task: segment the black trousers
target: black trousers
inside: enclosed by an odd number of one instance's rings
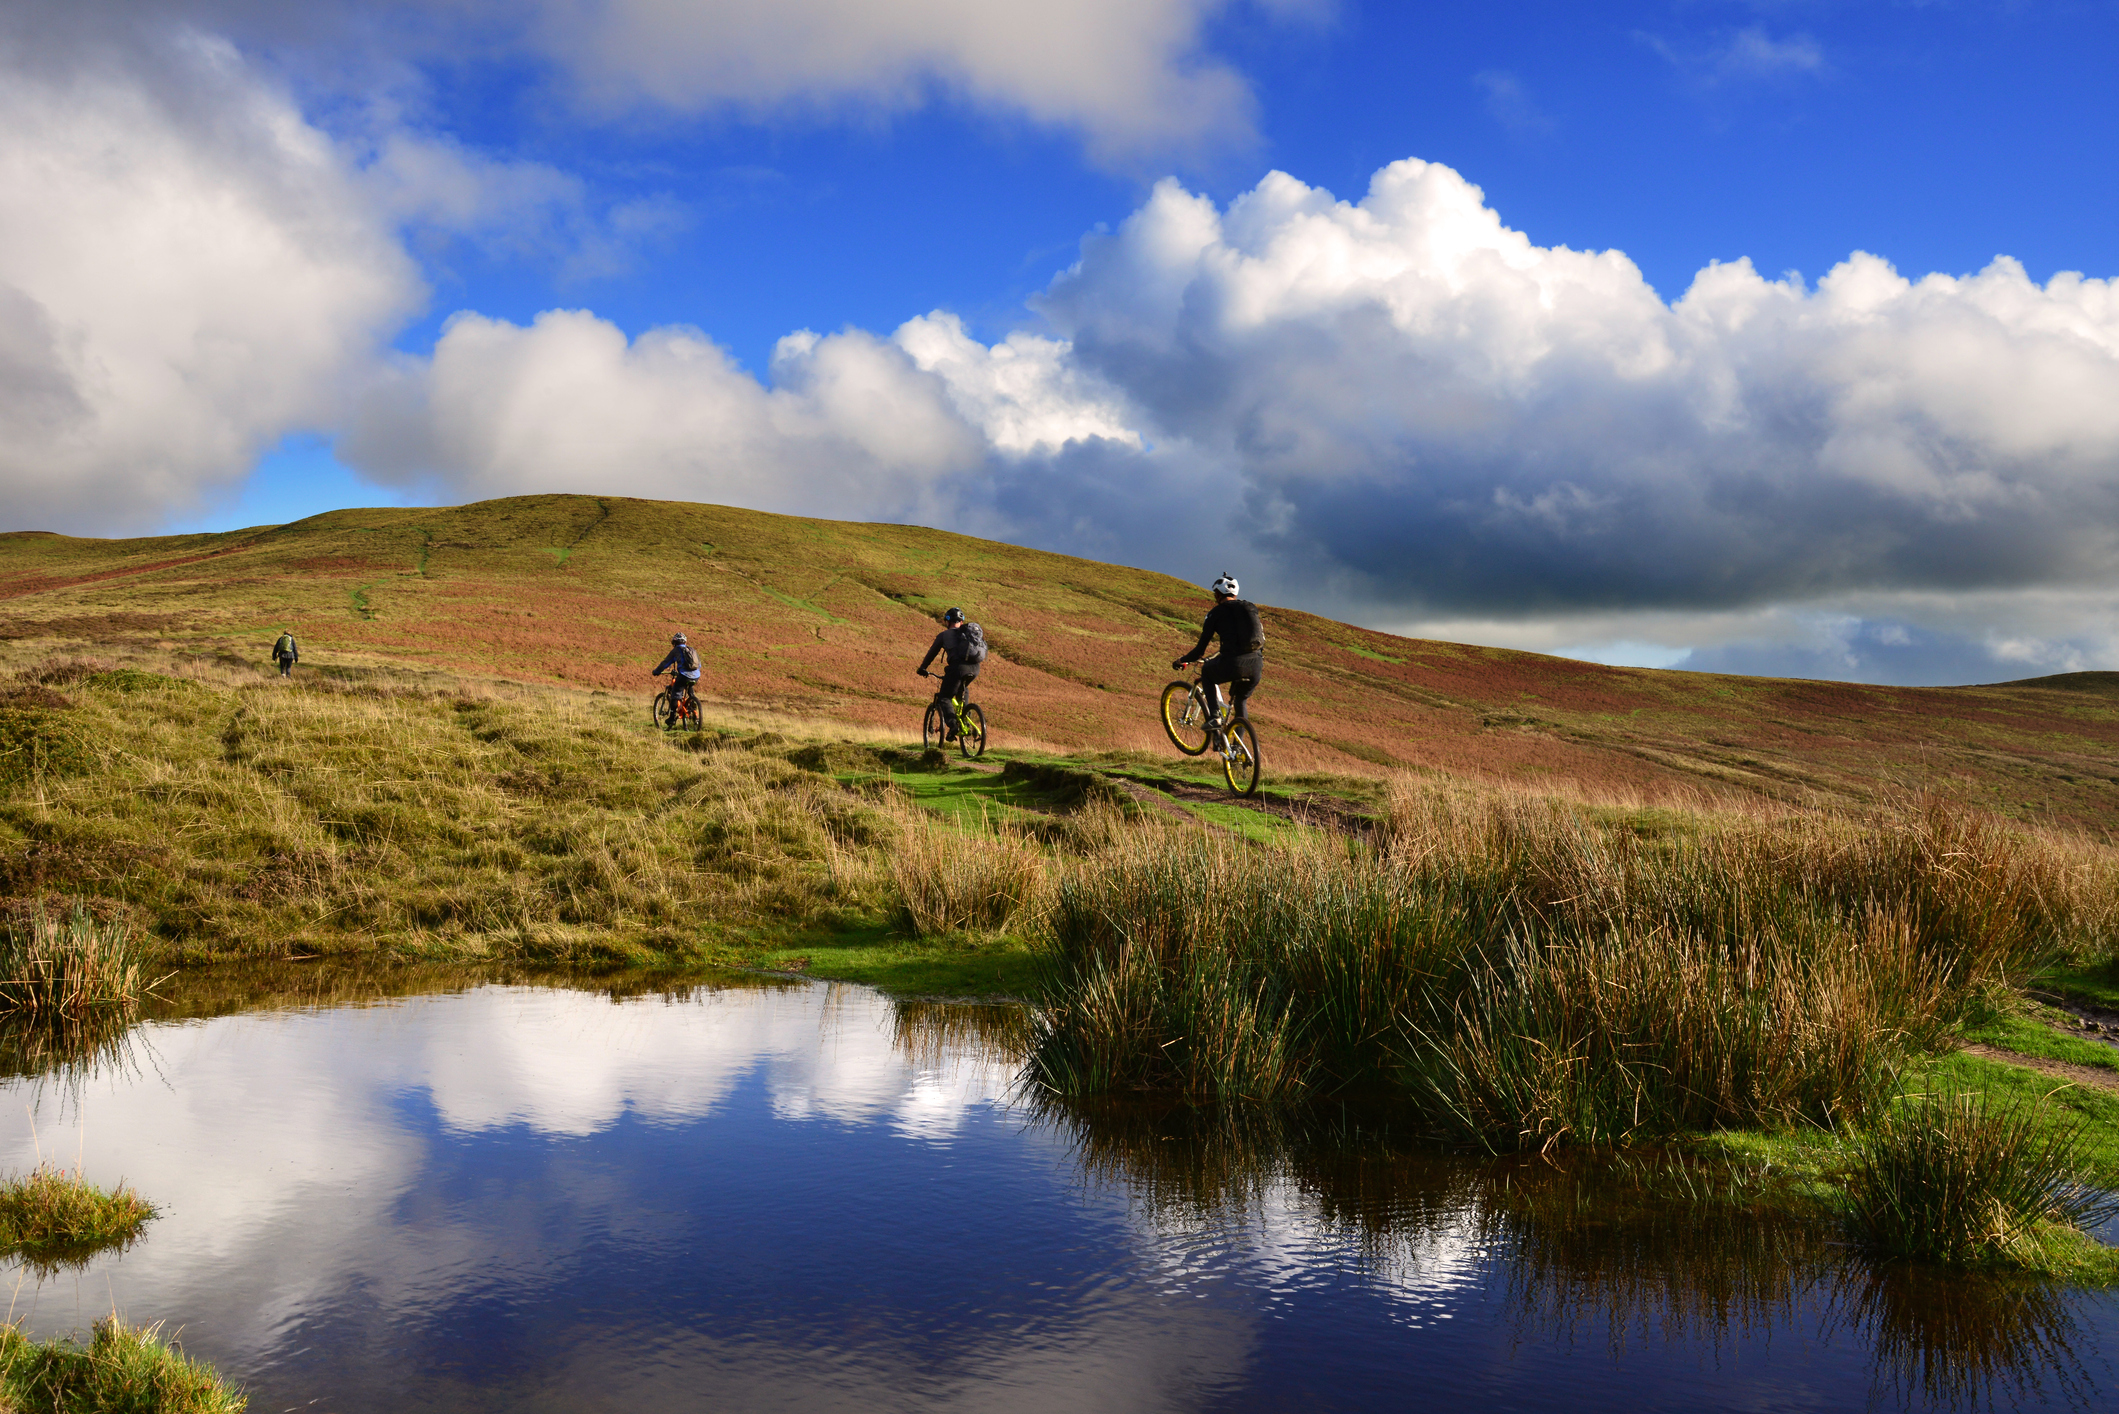
[[[1262,678],[1263,663],[1262,652],[1238,655],[1219,654],[1202,666],[1201,678],[1210,710],[1219,710],[1217,685],[1229,684],[1236,717],[1247,719],[1247,700]]]
[[[960,668],[949,668],[944,671],[935,700],[936,705],[946,705],[949,701],[966,697],[970,684],[978,677],[977,667],[966,671]]]

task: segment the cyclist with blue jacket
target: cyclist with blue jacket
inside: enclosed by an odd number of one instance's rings
[[[675,668],[676,680],[672,686],[696,707],[696,689],[701,679],[702,667],[698,654],[690,647],[684,634],[680,632],[672,635],[670,653],[653,671],[652,676],[658,676]]]

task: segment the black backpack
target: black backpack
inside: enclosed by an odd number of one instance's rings
[[[987,655],[987,647],[981,626],[974,622],[968,622],[961,627],[963,647],[962,662],[967,665],[980,665]]]
[[[1247,645],[1235,651],[1246,653],[1262,651],[1265,640],[1265,633],[1260,612],[1256,605],[1250,601],[1236,600],[1236,604],[1243,612],[1245,619],[1245,631],[1238,636],[1246,640]]]

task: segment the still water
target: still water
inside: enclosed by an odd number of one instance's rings
[[[206,1019],[151,1021],[68,1070],[11,1080],[0,1119],[0,1165],[19,1170],[44,1157],[132,1184],[164,1210],[139,1244],[72,1270],[13,1275],[13,1316],[41,1335],[80,1329],[114,1309],[133,1322],[158,1321],[250,1391],[252,1411],[1071,1410],[1364,1409],[1619,1410],[2119,1407],[2119,1303],[2111,1295],[1867,1270],[1816,1232],[1725,1204],[1704,1207],[1621,1174],[1433,1156],[1343,1115],[1297,1133],[1134,1109],[1058,1112],[1020,1099],[1008,1012],[895,1003],[858,987],[736,980],[637,995],[557,985],[458,985],[425,995],[238,1009]]]

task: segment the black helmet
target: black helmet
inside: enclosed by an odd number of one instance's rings
[[[950,607],[944,612],[943,619],[945,625],[954,625],[964,622],[966,616],[960,607]]]
[[[686,636],[680,632],[672,635],[670,642],[674,645],[681,645],[687,643]]]

